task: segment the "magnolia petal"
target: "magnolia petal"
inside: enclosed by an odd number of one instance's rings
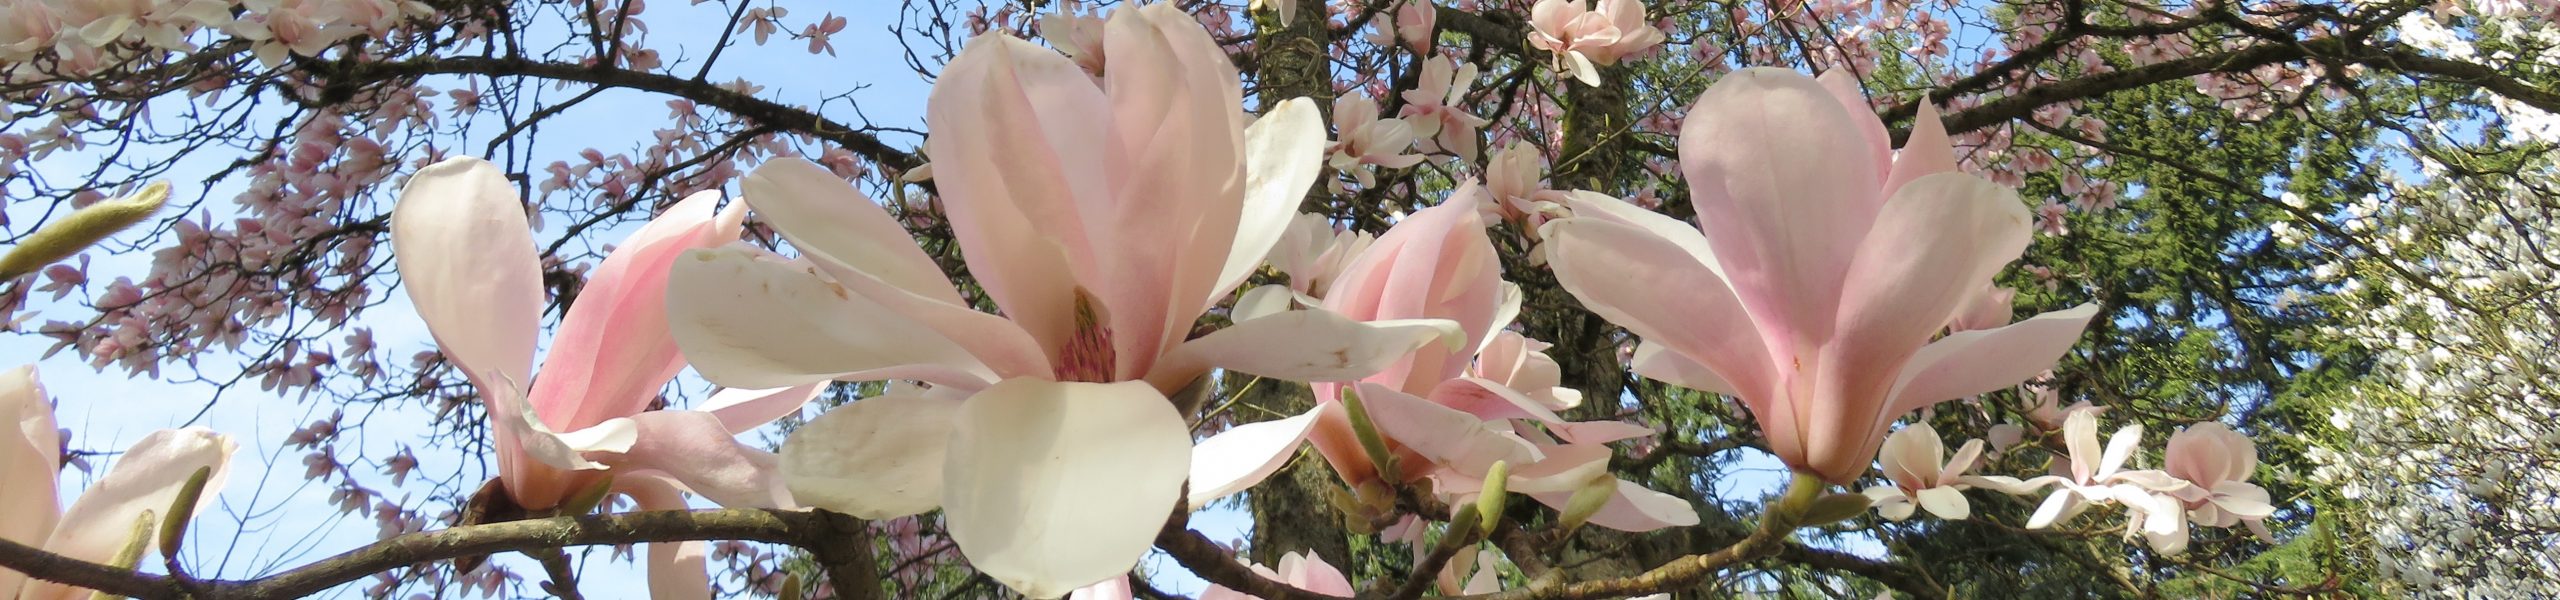
[[[1969,504],[1960,491],[1950,487],[1932,487],[1919,490],[1915,497],[1917,504],[1939,518],[1951,520],[1962,520],[1969,517]]]
[[[752,389],[726,388],[714,393],[694,410],[713,414],[732,433],[743,433],[787,416],[797,415],[805,405],[827,389],[828,383],[814,383],[784,388]]]
[[[661,388],[685,367],[685,362],[671,336],[666,301],[670,267],[687,249],[725,244],[737,239],[737,230],[719,231],[715,206],[721,194],[715,190],[692,194],[623,240],[590,274],[553,335],[539,375],[526,398],[546,421],[562,428],[579,428],[646,410]]]
[[[1552,222],[1543,229],[1553,270],[1562,286],[1598,315],[1639,335],[1647,344],[1659,344],[1707,368],[1726,384],[1720,392],[1739,392],[1749,402],[1770,385],[1769,355],[1741,302],[1717,275],[1677,245],[1632,226],[1595,218],[1570,218]],[[1784,421],[1754,409],[1767,422]],[[1772,432],[1772,437],[1792,437],[1792,432]],[[1712,383],[1696,377],[1678,376],[1704,384]],[[1790,443],[1771,440],[1782,447]]]
[[[1650,427],[1623,421],[1604,420],[1545,424],[1547,428],[1554,432],[1560,440],[1572,444],[1599,444],[1651,436],[1658,433]]]
[[[1358,396],[1381,434],[1438,464],[1465,474],[1482,474],[1500,460],[1515,465],[1526,465],[1545,456],[1535,446],[1497,423],[1489,423],[1478,417],[1373,383],[1361,383]]]
[[[709,543],[702,541],[648,543],[646,562],[648,585],[652,599],[707,600],[712,599],[711,581],[707,571]],[[614,491],[632,498],[639,509],[645,511],[685,510],[689,508],[675,483],[656,477],[643,476],[615,480]]]
[[[667,475],[687,489],[727,508],[790,508],[795,505],[784,487],[776,455],[738,442],[721,418],[706,412],[678,410],[648,411],[628,418],[612,420],[593,429],[616,427],[630,430],[618,449],[578,444],[588,459],[620,471],[655,471]]]
[[[1958,166],[1951,142],[1936,105],[1924,98],[1919,105],[1912,130],[1903,147],[1895,158],[1883,192],[1888,198],[1910,182],[1926,175],[1957,171]]]
[[[1195,509],[1258,484],[1287,464],[1304,442],[1318,415],[1314,410],[1304,414],[1276,420],[1239,425],[1204,440],[1194,447],[1190,469],[1187,505]]]
[[[1956,332],[1920,348],[1903,370],[1894,395],[1893,413],[1905,413],[1944,401],[2008,388],[2048,370],[2079,339],[2088,321],[2097,313],[2097,304],[2089,303],[2065,310],[2045,313],[2023,321],[1994,329]]]
[[[476,158],[456,157],[431,165],[412,175],[394,209],[390,228],[394,261],[410,299],[446,360],[460,368],[485,395],[491,387],[531,382],[537,334],[546,302],[540,266],[522,202],[500,167]]]
[[[1881,165],[1873,162],[1882,152],[1865,133],[1863,122],[1875,122],[1873,113],[1853,114],[1816,79],[1788,69],[1756,68],[1727,73],[1701,95],[1682,124],[1680,158],[1704,234],[1725,269],[1723,275],[1750,318],[1771,336],[1772,356],[1809,355],[1833,334],[1847,276],[1860,240],[1868,235],[1880,208]],[[1872,448],[1852,447],[1846,451],[1860,454]],[[1793,444],[1772,439],[1775,448]]]
[[[2129,458],[2140,442],[2142,427],[2137,424],[2120,428],[2110,439],[2103,454],[2099,459],[2097,473],[2102,478],[2117,471]]]
[[[1244,322],[1294,309],[1296,293],[1285,286],[1275,284],[1258,286],[1247,291],[1236,300],[1230,312],[1233,322]]]
[[[1854,257],[1842,295],[1836,341],[1823,346],[1819,389],[1837,401],[1814,402],[1806,416],[1810,430],[1838,435],[1838,443],[1808,445],[1811,467],[1837,482],[1854,476],[1849,465],[1864,466],[1874,441],[1899,414],[1889,394],[1911,358],[1944,325],[1947,315],[2023,251],[2029,240],[2028,214],[2013,191],[1963,173],[1945,173],[1916,180],[1885,204]]]
[[[2077,513],[2080,506],[2079,495],[2073,489],[2057,489],[2045,500],[2031,516],[2026,525],[2026,529],[2042,529]]]
[[[943,500],[945,455],[961,403],[908,389],[858,400],[826,412],[794,431],[781,447],[781,467],[785,483],[797,503],[869,519],[883,519],[919,514],[937,508]]]
[[[1339,570],[1323,560],[1321,556],[1310,551],[1305,553],[1290,552],[1284,554],[1278,570],[1282,582],[1299,589],[1320,594],[1348,597],[1355,593],[1347,577]]]
[[[826,168],[793,156],[771,160],[753,171],[742,184],[744,200],[805,256],[824,267],[833,266],[853,270],[903,290],[950,305],[965,305],[945,275],[886,210]]]
[[[1724,395],[1739,395],[1740,391],[1709,368],[1676,352],[1665,351],[1661,344],[1644,341],[1638,344],[1631,359],[1631,368],[1635,374],[1673,385],[1709,393]]]
[[[0,538],[37,547],[54,531],[60,510],[57,485],[62,445],[53,412],[33,365],[25,365],[0,373],[0,479],[10,483],[0,487]],[[15,593],[28,578],[15,570],[0,569],[0,595]]]
[[[1152,545],[1152,540],[1182,499],[1181,488],[1189,469],[1191,446],[1187,425],[1164,396],[1143,382],[1066,383],[1020,378],[997,383],[969,397],[958,410],[945,464],[943,506],[951,535],[974,567],[1026,596],[1048,599],[1129,571]]]
[[[2272,515],[2276,509],[2271,503],[2271,496],[2266,490],[2254,484],[2227,481],[2215,486],[2213,504],[2222,510],[2238,516],[2245,520],[2263,519]]]
[[[1890,136],[1880,118],[1873,117],[1874,108],[1866,98],[1857,75],[1851,69],[1835,68],[1821,72],[1816,78],[1850,116],[1871,151],[1873,164],[1880,166],[1876,172],[1880,182],[1885,174],[1883,167],[1892,163],[1892,153]]]
[[[1616,482],[1616,490],[1607,503],[1586,522],[1590,524],[1620,531],[1643,532],[1670,527],[1684,527],[1696,525],[1700,522],[1694,506],[1687,500],[1677,496],[1655,491],[1622,479]],[[1572,496],[1570,491],[1533,494],[1541,503],[1561,509]]]
[[[1942,437],[1927,423],[1915,423],[1888,435],[1884,441],[1879,456],[1879,462],[1885,475],[1904,488],[1921,489],[1935,485],[1944,455]]]
[[[1326,136],[1320,115],[1311,99],[1295,98],[1283,102],[1245,129],[1245,204],[1232,249],[1219,275],[1217,292],[1233,289],[1255,270],[1284,233],[1308,189],[1320,177]]]
[[[129,541],[138,518],[146,511],[155,515],[155,529],[170,520],[168,512],[178,494],[198,469],[210,467],[212,473],[204,489],[209,499],[220,492],[227,479],[231,458],[238,445],[228,437],[198,426],[149,433],[117,458],[106,474],[63,511],[58,526],[40,547],[53,553],[94,563],[108,563]],[[86,591],[74,592],[73,588],[49,582],[30,581],[21,598],[87,597]],[[157,547],[157,535],[146,533],[143,541],[146,557]],[[198,513],[215,502],[198,502]]]
[[[694,368],[713,383],[740,388],[786,388],[834,378],[916,378],[939,383],[972,384],[994,378],[973,356],[939,333],[859,294],[853,294],[808,264],[791,262],[744,245],[690,251],[671,268],[668,307],[674,338]]]
[[[926,121],[933,134],[926,139],[947,219],[970,272],[1004,315],[1024,329],[1050,357],[1074,334],[1074,297],[1080,284],[1101,285],[1094,267],[1095,248],[1086,238],[1088,216],[1083,207],[1111,204],[1110,163],[1120,154],[1111,101],[1081,67],[1054,51],[1010,35],[973,37],[947,65],[928,98]],[[1137,310],[1115,305],[1114,310]]]
[[[1564,203],[1574,217],[1588,217],[1611,221],[1645,230],[1679,247],[1699,263],[1722,277],[1722,267],[1699,227],[1692,223],[1637,206],[1612,195],[1584,190],[1575,190],[1568,194]]]
[[[1239,323],[1181,344],[1147,376],[1160,387],[1179,386],[1212,367],[1289,381],[1319,382],[1357,380],[1385,369],[1406,354],[1436,339],[1451,345],[1464,344],[1464,335],[1455,322],[1443,319],[1413,319],[1359,322],[1320,308],[1282,312]]]
[[[1559,423],[1564,419],[1536,400],[1504,384],[1480,378],[1463,376],[1441,382],[1431,390],[1429,397],[1433,402],[1473,414],[1485,420],[1528,419],[1544,423]]]
[[[1067,595],[1068,600],[1133,600],[1134,592],[1126,574],[1074,590]]]

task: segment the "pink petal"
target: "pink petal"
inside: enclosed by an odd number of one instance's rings
[[[1190,466],[1188,506],[1198,509],[1210,502],[1242,491],[1265,480],[1295,456],[1319,416],[1314,410],[1307,413],[1282,419],[1239,425],[1205,439],[1193,448],[1193,459]]]
[[[1770,339],[1772,357],[1805,357],[1831,336],[1845,281],[1858,243],[1874,223],[1881,203],[1877,188],[1884,166],[1861,158],[1881,155],[1861,123],[1875,119],[1872,113],[1852,114],[1814,78],[1784,69],[1754,68],[1727,74],[1710,87],[1689,111],[1681,130],[1681,161],[1707,238],[1741,304]]]
[[[146,512],[155,515],[152,528],[143,541],[146,557],[156,556],[158,527],[170,520],[169,509],[185,484],[199,468],[212,467],[205,493],[209,499],[223,488],[236,445],[229,437],[198,427],[162,430],[148,434],[115,460],[109,471],[64,510],[58,527],[40,547],[53,553],[95,563],[108,562],[129,543],[138,519]],[[30,581],[20,598],[89,597],[87,591],[49,582]],[[198,513],[216,502],[198,502]]]
[[[2027,211],[2012,191],[1966,174],[1940,174],[1916,181],[1886,205],[1858,252],[1840,307],[1838,338],[1824,347],[1816,392],[1824,399],[1809,406],[1807,465],[1834,482],[1847,481],[1863,470],[1886,425],[1901,414],[1890,395],[1900,372],[1966,296],[1988,282],[1995,272],[2023,252],[2029,235]]]
[[[1343,573],[1312,552],[1300,553],[1285,553],[1278,570],[1283,582],[1300,589],[1315,593],[1346,597],[1353,595],[1352,585]]]
[[[589,459],[620,471],[654,471],[667,475],[685,488],[727,508],[789,508],[794,505],[781,480],[777,455],[740,443],[718,417],[706,412],[662,409],[608,422],[598,427],[629,427],[627,448],[582,449]]]
[[[743,183],[744,200],[805,256],[840,279],[850,278],[838,269],[855,271],[921,297],[953,305],[965,305],[944,274],[882,207],[825,168],[796,157],[774,159],[754,170]]]
[[[997,35],[974,37],[943,71],[928,100],[928,153],[933,157],[948,222],[971,272],[1004,314],[1023,328],[1051,358],[1073,334],[1075,288],[1105,284],[1086,236],[1086,206],[1104,206],[1113,196],[1106,166],[1117,153],[1109,100],[1084,71],[1056,52],[1013,37]],[[1112,305],[1114,314],[1142,308]]]
[[[1433,463],[1464,473],[1485,473],[1496,460],[1523,466],[1543,456],[1537,448],[1496,423],[1489,423],[1478,417],[1372,383],[1359,385],[1360,399],[1383,436],[1427,458]],[[1420,465],[1405,465],[1405,473],[1413,473]]]
[[[1576,218],[1596,218],[1642,229],[1680,248],[1699,264],[1705,266],[1719,278],[1723,277],[1722,267],[1699,227],[1691,223],[1636,206],[1614,196],[1582,190],[1568,193],[1564,202]]]
[[[1652,428],[1628,422],[1605,420],[1561,423],[1550,423],[1546,425],[1561,440],[1570,444],[1599,444],[1651,436],[1657,433]]]
[[[551,347],[527,397],[546,423],[565,429],[585,428],[608,419],[636,414],[656,399],[658,390],[686,365],[668,329],[667,293],[669,268],[685,250],[720,245],[737,240],[737,230],[719,231],[714,222],[718,191],[705,191],[691,195],[617,245],[614,251],[593,271],[551,339]]]
[[[1460,377],[1443,381],[1430,391],[1429,399],[1435,403],[1469,413],[1485,420],[1528,419],[1545,423],[1562,422],[1562,418],[1537,401],[1518,391],[1496,382],[1474,377]]]
[[[1879,460],[1886,476],[1905,489],[1920,489],[1934,485],[1944,457],[1943,443],[1934,428],[1924,423],[1915,423],[1891,434],[1884,440]]]
[[[1866,148],[1879,168],[1875,173],[1882,182],[1893,157],[1890,136],[1881,119],[1875,116],[1874,108],[1866,97],[1856,73],[1846,68],[1834,68],[1821,73],[1815,80],[1844,108],[1866,143]],[[1880,199],[1891,195],[1879,195]]]
[[[1187,425],[1164,396],[1142,382],[1064,383],[1017,377],[970,395],[959,410],[945,463],[943,505],[951,536],[975,568],[1026,596],[1046,598],[1128,572],[1149,549],[1159,529],[1182,498],[1181,488],[1189,469],[1191,445]]]
[[[1684,527],[1696,525],[1700,521],[1692,504],[1680,497],[1655,491],[1622,479],[1616,482],[1617,490],[1606,505],[1590,518],[1588,523],[1615,530],[1631,532],[1644,532],[1670,527]],[[1552,507],[1563,507],[1571,495],[1571,491],[1533,494],[1539,501]]]
[[[459,157],[428,166],[412,176],[393,212],[391,229],[395,263],[409,297],[446,359],[459,368],[483,391],[502,387],[519,389],[531,381],[536,338],[545,301],[540,265],[519,198],[499,167],[475,158]]]
[[[1182,344],[1147,377],[1161,389],[1177,389],[1213,367],[1290,381],[1351,381],[1379,372],[1407,353],[1435,340],[1454,347],[1459,334],[1451,321],[1436,319],[1360,322],[1320,309],[1286,311],[1239,323]]]
[[[1724,383],[1745,400],[1766,426],[1787,421],[1771,413],[1765,397],[1775,383],[1770,357],[1741,302],[1720,278],[1676,244],[1630,226],[1598,219],[1574,218],[1555,221],[1546,226],[1550,264],[1560,283],[1593,312],[1643,338],[1648,345],[1658,344],[1706,367]],[[1783,448],[1794,432],[1772,427],[1768,432],[1773,442]]]
[[[794,387],[757,389],[726,388],[714,393],[694,410],[713,414],[732,433],[743,433],[785,417],[799,414],[802,407],[826,390],[828,383],[813,383]]]
[[[1503,303],[1500,265],[1474,202],[1456,199],[1479,197],[1482,189],[1470,182],[1460,184],[1451,201],[1418,211],[1392,227],[1364,252],[1352,260],[1325,298],[1325,307],[1354,320],[1441,319],[1454,320],[1467,336],[1442,347],[1422,347],[1403,357],[1367,381],[1386,383],[1410,394],[1428,394],[1432,387],[1463,372],[1472,353],[1483,344]]]
[[[1715,394],[1728,395],[1740,395],[1740,391],[1732,384],[1726,381],[1713,370],[1677,352],[1664,351],[1661,344],[1647,341],[1638,344],[1631,360],[1631,370],[1637,375],[1673,385]]]
[[[707,567],[708,542],[700,541],[648,543],[646,563],[649,590],[652,598],[664,600],[708,600],[713,597]],[[661,478],[642,476],[615,480],[614,491],[632,498],[641,511],[685,510],[689,508],[676,485]]]
[[[920,514],[938,507],[943,499],[943,476],[947,448],[960,402],[911,390],[903,390],[857,400],[826,412],[792,433],[781,449],[783,476],[796,502],[871,520]]]
[[[1552,492],[1570,493],[1601,477],[1606,477],[1612,453],[1606,446],[1598,444],[1571,444],[1556,446],[1545,446],[1541,448],[1545,456],[1537,462],[1514,466],[1506,483],[1508,491],[1529,494]],[[1481,486],[1481,477],[1468,478]]]
[[[994,377],[974,356],[936,330],[845,288],[805,263],[794,263],[742,244],[690,252],[673,266],[667,300],[673,336],[694,368],[716,384],[747,388],[783,388],[836,378],[912,378],[962,385],[981,383]],[[997,319],[998,330],[1011,328]]]
[[[1903,369],[1889,414],[1898,415],[1949,400],[2005,389],[2032,378],[2051,367],[2079,339],[2086,324],[2097,312],[2096,304],[2084,304],[2070,309],[2047,313],[1996,329],[1956,332],[1920,348]]]
[[[1921,177],[1938,173],[1957,172],[1958,166],[1951,142],[1935,104],[1924,99],[1920,104],[1911,133],[1892,163],[1891,173],[1884,188],[1885,197],[1890,198],[1907,184]]]
[[[1068,600],[1133,600],[1134,593],[1126,575],[1106,580],[1074,590],[1067,595]]]
[[[0,479],[10,483],[0,487],[0,538],[28,545],[40,545],[53,531],[60,511],[57,484],[62,445],[53,412],[33,365],[24,365],[0,374]],[[23,573],[0,568],[0,591],[16,592],[27,579]]]

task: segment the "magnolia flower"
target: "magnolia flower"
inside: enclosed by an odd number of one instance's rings
[[[1518,313],[1518,289],[1502,281],[1494,249],[1475,208],[1482,191],[1470,181],[1440,205],[1418,211],[1395,225],[1346,268],[1340,285],[1324,298],[1323,307],[1351,318],[1391,322],[1401,319],[1450,319],[1466,331],[1463,343],[1416,348],[1383,370],[1354,384],[1317,383],[1315,409],[1295,417],[1237,427],[1203,442],[1194,465],[1192,499],[1195,506],[1241,490],[1276,472],[1303,440],[1312,442],[1345,482],[1358,489],[1431,478],[1451,496],[1473,493],[1497,460],[1510,464],[1510,488],[1562,509],[1584,487],[1609,486],[1609,502],[1589,518],[1595,524],[1634,532],[1697,522],[1687,501],[1606,476],[1607,443],[1652,434],[1648,428],[1615,422],[1568,423],[1553,413],[1554,405],[1579,401],[1579,392],[1556,389],[1561,373],[1536,367],[1553,362],[1530,347],[1533,342],[1503,331]],[[1356,437],[1343,396],[1356,392],[1398,465],[1393,477],[1373,461]],[[1512,422],[1514,418],[1541,423],[1554,435]]]
[[[573,496],[606,482],[650,511],[687,508],[678,491],[691,491],[727,506],[787,507],[793,504],[774,475],[774,455],[735,441],[734,435],[792,413],[823,388],[813,385],[756,390],[727,390],[710,398],[700,411],[647,411],[664,385],[685,366],[668,328],[666,284],[670,266],[686,250],[735,241],[744,213],[735,208],[715,216],[716,191],[688,197],[623,241],[592,273],[554,333],[538,379],[531,369],[545,304],[543,274],[520,199],[497,165],[464,156],[425,167],[410,179],[392,215],[394,259],[408,294],[446,360],[462,371],[478,392],[490,419],[501,484],[514,503],[533,511],[553,510]],[[700,541],[651,545],[652,591],[661,597],[707,597],[709,581],[698,560]]]
[[[2046,485],[2059,485],[2029,518],[2028,529],[2039,529],[2072,518],[2093,504],[2121,502],[2134,510],[2133,525],[2148,533],[2163,534],[2183,530],[2183,518],[2174,503],[2164,502],[2157,492],[2177,492],[2187,485],[2157,470],[2127,470],[2123,467],[2140,441],[2142,426],[2132,424],[2116,431],[2101,449],[2097,434],[2097,410],[2071,411],[2063,428],[2069,463],[2055,467],[2060,474],[2023,481],[2000,477],[1983,477],[1978,480],[2008,493],[2021,494]]]
[[[1375,165],[1393,169],[1409,168],[1425,159],[1423,155],[1403,153],[1412,145],[1414,134],[1410,125],[1403,119],[1379,119],[1379,108],[1374,100],[1356,92],[1338,97],[1335,102],[1333,115],[1339,140],[1329,148],[1329,165],[1336,170],[1352,175],[1363,187],[1375,186],[1375,180],[1370,167]]]
[[[2273,543],[2273,537],[2262,521],[2274,512],[2270,496],[2263,488],[2247,482],[2256,467],[2257,461],[2254,445],[2250,439],[2217,422],[2208,421],[2184,428],[2169,438],[2164,459],[2164,471],[2170,476],[2189,483],[2175,494],[2194,523],[2214,527],[2229,527],[2244,523],[2259,538]]]
[[[1924,104],[1909,145],[1896,156],[1883,127],[1843,75],[1822,82],[1784,69],[1751,69],[1727,75],[1702,95],[1683,123],[1681,158],[1702,229],[1595,193],[1572,196],[1573,217],[1546,225],[1551,264],[1561,284],[1595,312],[1643,338],[1632,367],[1640,375],[1695,389],[1737,396],[1760,423],[1771,450],[1794,469],[1843,485],[1865,473],[1890,422],[1921,407],[2009,386],[2047,368],[2075,341],[2096,307],[2087,305],[1991,330],[1962,332],[1931,341],[1957,307],[2027,245],[2026,214],[2013,192],[1959,171],[1934,109]]]
[[[90,563],[111,563],[127,547],[136,547],[142,556],[151,556],[171,507],[197,469],[210,468],[205,493],[216,493],[223,487],[236,444],[226,436],[199,427],[149,433],[116,458],[110,470],[66,509],[60,508],[57,488],[63,448],[52,410],[32,364],[0,373],[0,482],[0,538]],[[93,596],[90,590],[30,578],[10,569],[0,569],[0,600],[80,600]],[[198,502],[198,511],[211,502]]]
[[[1982,440],[1971,440],[1958,450],[1953,458],[1947,458],[1940,435],[1927,423],[1917,423],[1890,434],[1883,445],[1879,458],[1883,471],[1893,485],[1873,486],[1863,491],[1883,517],[1899,522],[1911,516],[1916,505],[1943,519],[1962,520],[1969,516],[1969,504],[1961,491],[1970,487],[1964,480],[1965,473],[1974,466],[1983,449]]]
[[[1487,201],[1483,208],[1495,218],[1524,223],[1535,237],[1537,227],[1550,218],[1569,216],[1561,202],[1562,192],[1546,189],[1544,177],[1547,166],[1545,158],[1538,148],[1525,141],[1516,141],[1493,155],[1486,168]]]
[[[1344,574],[1313,552],[1301,553],[1292,552],[1284,554],[1276,571],[1263,565],[1247,564],[1249,568],[1262,577],[1308,592],[1349,598],[1355,594],[1352,584]],[[1261,598],[1211,583],[1200,596],[1200,600],[1261,600]]]
[[[1372,44],[1382,48],[1387,47],[1398,41],[1416,54],[1428,54],[1433,44],[1437,16],[1435,3],[1430,0],[1403,0],[1392,13],[1382,12],[1373,17],[1378,36],[1372,37]]]
[[[1596,67],[1614,64],[1621,59],[1661,43],[1666,36],[1647,21],[1643,6],[1636,0],[1600,0],[1597,10],[1590,9],[1580,0],[1540,0],[1531,9],[1531,45],[1554,53],[1558,70],[1569,69],[1577,79],[1588,85],[1601,86]]]
[[[1415,88],[1401,93],[1406,105],[1398,114],[1411,125],[1419,143],[1426,152],[1442,152],[1453,154],[1471,162],[1476,159],[1478,145],[1477,132],[1487,121],[1464,111],[1462,107],[1477,75],[1477,68],[1467,63],[1454,63],[1445,56],[1435,56],[1425,61]]]
[[[864,518],[886,518],[943,509],[951,536],[976,569],[1028,596],[1050,598],[1130,571],[1179,502],[1192,452],[1185,410],[1169,398],[1214,367],[1288,380],[1348,380],[1367,375],[1452,327],[1444,322],[1359,323],[1322,311],[1293,311],[1247,320],[1195,339],[1191,325],[1261,264],[1321,168],[1325,135],[1312,101],[1285,101],[1247,128],[1240,124],[1241,89],[1235,68],[1198,21],[1167,3],[1115,10],[1105,23],[1103,43],[1114,64],[1098,81],[1053,51],[998,33],[975,38],[950,62],[928,101],[929,142],[947,221],[975,282],[1002,315],[976,311],[881,207],[820,167],[797,159],[773,161],[748,176],[745,197],[803,256],[795,263],[741,245],[692,253],[676,267],[669,298],[677,342],[707,379],[732,386],[795,385],[824,380],[920,379],[936,387],[867,398],[814,419],[785,442],[783,470],[796,500]]]

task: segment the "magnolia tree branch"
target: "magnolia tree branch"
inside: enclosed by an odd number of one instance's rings
[[[603,516],[559,517],[461,527],[399,536],[268,577],[240,580],[200,580],[181,583],[171,578],[74,559],[0,538],[0,567],[46,580],[143,600],[180,599],[282,599],[306,597],[381,572],[464,556],[575,546],[684,541],[743,540],[793,545],[811,551],[827,570],[833,587],[843,599],[875,600],[880,596],[866,529],[861,521],[834,513],[751,509],[639,512]]]
[[[911,153],[894,148],[869,133],[802,108],[782,104],[700,79],[689,79],[661,73],[508,57],[453,56],[415,58],[395,61],[346,64],[313,62],[307,67],[336,85],[357,86],[378,85],[378,81],[432,75],[475,75],[493,77],[531,77],[659,93],[685,98],[781,130],[808,135],[836,143],[875,163],[902,172],[920,166],[924,161]]]

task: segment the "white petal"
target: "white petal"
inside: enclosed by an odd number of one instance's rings
[[[1384,370],[1407,353],[1436,339],[1449,344],[1465,344],[1465,336],[1454,321],[1443,319],[1416,319],[1361,322],[1321,309],[1288,311],[1242,322],[1181,344],[1147,376],[1150,381],[1163,385],[1180,385],[1212,367],[1290,381],[1314,382],[1355,380]]]
[[[1295,211],[1322,170],[1326,132],[1319,112],[1311,100],[1296,98],[1284,102],[1246,128],[1246,182],[1244,206],[1232,249],[1220,274],[1218,286],[1213,293],[1221,294],[1236,287],[1258,266],[1289,225]]]
[[[1204,440],[1194,448],[1189,477],[1190,485],[1188,505],[1196,510],[1209,502],[1234,494],[1261,482],[1285,465],[1302,445],[1318,414],[1315,410],[1304,414],[1277,420],[1239,425]]]
[[[1961,492],[1951,487],[1933,487],[1920,490],[1917,494],[1917,503],[1934,515],[1947,520],[1963,520],[1969,516],[1969,504]]]
[[[943,504],[951,535],[974,567],[1028,597],[1048,598],[1125,573],[1135,566],[1180,501],[1192,449],[1187,426],[1168,399],[1143,382],[1065,383],[1017,377],[973,394],[960,408],[945,463]]]
[[[792,433],[781,449],[783,479],[797,503],[869,519],[882,519],[918,514],[937,508],[942,500],[945,454],[960,403],[910,390],[904,390],[859,400],[826,412]]]

